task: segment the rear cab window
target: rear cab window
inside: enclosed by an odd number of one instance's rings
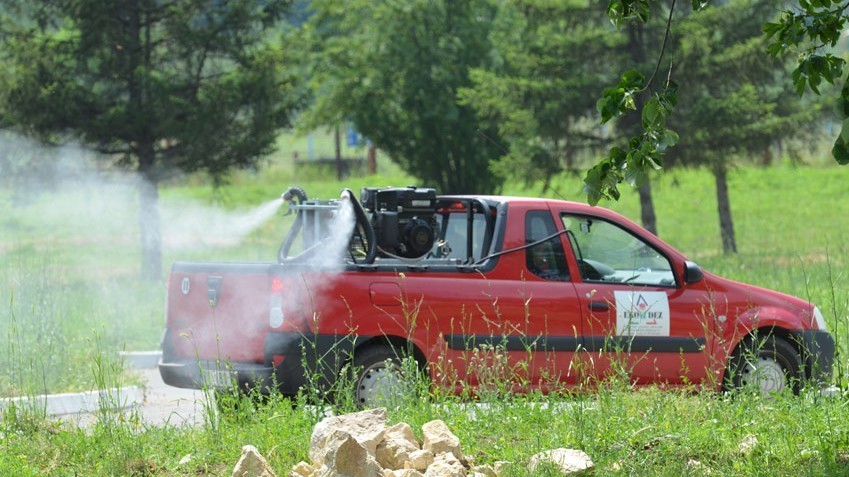
[[[526,264],[529,271],[534,275],[545,280],[558,281],[569,281],[570,279],[564,251],[561,240],[550,210],[533,210],[527,212],[525,220]]]
[[[453,212],[453,213],[436,214],[436,220],[438,235],[431,253],[431,257],[450,259],[459,262],[464,262],[470,259],[474,262],[480,260],[483,256],[483,248],[487,239],[487,235],[493,232],[487,230],[487,224],[486,217],[480,213],[475,213],[472,218],[472,249],[470,254],[468,248],[468,236],[469,230],[466,212]]]

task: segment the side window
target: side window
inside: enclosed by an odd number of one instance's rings
[[[558,235],[525,249],[527,267],[530,272],[546,280],[561,281],[566,281],[570,279],[560,236]],[[557,230],[551,214],[547,209],[537,211],[529,211],[526,216],[525,224],[526,244],[534,243],[556,234]]]
[[[587,281],[625,283],[636,285],[669,286],[675,285],[675,280],[670,261],[642,239],[611,223],[593,217],[577,216],[562,216],[563,224],[580,269],[582,280]]]

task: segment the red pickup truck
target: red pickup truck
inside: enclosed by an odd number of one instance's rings
[[[714,389],[752,388],[767,393],[830,381],[835,347],[819,309],[807,301],[712,275],[640,226],[610,210],[567,201],[499,196],[438,196],[433,189],[409,188],[363,188],[359,201],[349,189],[337,200],[309,200],[303,191],[293,187],[284,195],[296,217],[274,263],[173,263],[169,279],[166,329],[162,341],[161,376],[167,384],[180,387],[260,387],[294,397],[305,386],[328,391],[345,372],[355,383],[356,400],[368,406],[401,381],[397,377],[402,357],[412,357],[435,386],[452,392],[473,394],[490,385],[506,385],[516,392],[549,392],[575,386],[595,386],[615,373],[638,385],[699,386]]]

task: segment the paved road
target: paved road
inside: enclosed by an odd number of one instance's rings
[[[207,413],[207,399],[203,392],[195,390],[183,389],[168,386],[163,383],[157,369],[136,369],[144,383],[144,400],[141,404],[124,411],[127,412],[137,411],[143,422],[149,425],[197,426],[204,424]],[[94,423],[97,418],[94,414],[83,413],[60,416],[64,421],[78,424],[85,427]]]

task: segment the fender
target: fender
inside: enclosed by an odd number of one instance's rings
[[[781,329],[787,331],[792,330],[805,329],[809,328],[802,318],[794,314],[789,309],[770,306],[759,306],[750,308],[737,315],[732,332],[731,341],[737,342],[744,337],[758,330],[771,329]]]

